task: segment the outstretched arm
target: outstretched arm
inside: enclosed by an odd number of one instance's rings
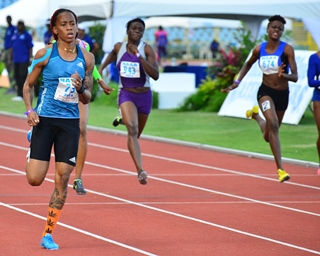
[[[115,44],[113,50],[109,53],[107,57],[101,65],[99,69],[100,76],[101,74],[102,76],[102,71],[110,64],[117,60],[117,54],[122,44],[122,42],[121,44],[120,42]]]
[[[241,81],[246,75],[249,71],[254,63],[259,59],[260,46],[256,46],[253,51],[251,56],[248,61],[244,63],[243,67],[241,69],[238,77],[237,80],[234,81],[233,84],[226,88],[222,89],[221,88],[221,92],[225,92],[225,93],[229,92],[234,89],[236,89],[239,85]]]
[[[105,84],[95,64],[93,72],[93,78],[99,85],[103,90],[105,94],[109,95],[114,89]]]

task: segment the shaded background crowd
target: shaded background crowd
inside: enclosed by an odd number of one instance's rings
[[[201,85],[208,85],[211,91],[212,83],[211,79],[221,73],[230,74],[228,79],[224,79],[223,83],[229,84],[245,60],[253,46],[264,38],[266,29],[267,19],[262,24],[257,38],[252,39],[249,30],[245,28],[242,22],[235,20],[202,19],[198,18],[166,17],[154,17],[145,19],[146,27],[143,40],[152,45],[157,52],[158,62],[163,72],[190,72],[195,73],[195,84],[197,88]],[[296,49],[317,50],[317,47],[310,34],[299,19],[287,19],[286,31],[284,37],[286,41],[293,45]],[[80,24],[82,37],[86,35],[86,39],[95,43],[90,43],[92,51],[95,56],[97,66],[103,60],[105,53],[102,48],[106,24],[105,20]],[[225,86],[220,84],[217,88],[215,95],[216,99],[214,105],[207,107],[203,100],[189,103],[194,99],[188,99],[185,105],[180,109],[187,110],[191,110],[206,109],[210,111],[218,111],[226,95],[217,93],[221,87]],[[24,24],[27,32],[31,35],[34,46],[33,53],[46,43],[44,36],[48,29],[45,23],[35,28],[28,27],[28,24]],[[165,45],[160,52],[156,34],[158,33],[160,26],[166,34],[166,41]],[[107,79],[118,83],[118,74],[114,65],[110,65],[106,74]],[[11,89],[7,92],[12,92],[13,87],[17,88],[13,73],[13,69],[9,68]],[[4,35],[7,27],[0,27],[0,47],[4,47]],[[15,0],[0,1],[0,8],[3,8],[15,2]],[[2,59],[0,71],[4,68],[4,64],[6,55],[2,54]],[[94,87],[93,101],[98,91],[98,86],[96,84]],[[15,90],[16,95],[15,100],[20,100],[19,92]],[[227,71],[222,69],[228,65]],[[20,17],[14,17],[15,22]]]
[[[234,108],[228,99],[227,94],[221,93],[221,89],[230,85],[254,46],[266,40],[266,28],[268,21],[258,18],[254,21],[256,26],[258,23],[260,27],[258,32],[247,27],[249,22],[240,15],[234,15],[227,20],[206,18],[176,17],[159,17],[143,18],[146,25],[143,40],[151,45],[157,53],[158,47],[156,34],[161,25],[166,35],[164,56],[158,54],[158,62],[160,66],[160,86],[153,84],[153,109],[173,109],[181,112],[190,111],[217,112],[220,116],[244,117],[244,109],[247,104],[254,104],[251,100],[255,90],[252,83],[256,78],[252,79],[251,84],[246,87],[246,81],[242,82],[241,89],[229,95],[229,99],[240,98],[247,101],[238,108]],[[299,78],[306,78],[307,56],[318,49],[316,44],[317,38],[312,38],[314,34],[304,20],[309,17],[303,10],[297,14],[290,11],[290,18],[286,18],[286,25],[282,40],[291,44],[295,50],[310,50],[303,57],[298,54],[299,64]],[[113,19],[107,15],[98,20],[78,24],[84,26],[84,33],[95,40],[94,53],[98,69],[108,51],[105,43],[113,43],[112,35],[121,35],[115,41],[121,41],[126,38],[121,32],[125,32],[125,23],[129,18],[124,20],[121,14],[114,15]],[[10,8],[21,3],[29,8],[29,0],[6,0],[0,2],[1,12],[7,9],[6,15],[2,15],[3,19],[0,28],[0,49],[3,57],[4,35],[7,27],[3,24],[8,14],[12,15],[13,25],[16,26],[21,17],[25,17],[24,23],[26,30],[32,37],[33,49],[33,54],[44,45],[44,35],[47,31],[46,20],[49,15],[41,15],[36,12],[36,8],[32,6],[35,12],[31,20],[20,12],[20,16]],[[91,100],[113,107],[116,101],[118,76],[117,69],[111,64],[104,72],[104,81],[114,88],[115,92],[107,98],[104,98],[99,85],[95,82],[93,86],[93,95]],[[292,89],[290,99],[294,100],[294,108],[302,108],[298,111],[291,111],[296,118],[292,121],[298,124],[307,107],[301,103],[302,94],[307,94],[305,98],[310,104],[311,98],[310,90],[306,89],[307,84],[306,80],[301,80]],[[195,82],[188,87],[186,83],[194,79],[162,80],[169,73],[193,73]],[[0,64],[0,87],[7,87],[4,82],[6,75],[3,60]],[[122,25],[114,30],[111,36],[106,32],[112,27],[109,22],[118,19]],[[43,2],[48,3],[45,10],[52,8],[53,1],[39,2],[38,11]],[[130,10],[140,17],[145,14],[131,6]],[[209,17],[215,17],[216,9],[208,9]],[[269,14],[270,10],[263,10],[255,18],[259,16]],[[314,11],[309,7],[308,11],[312,14],[310,18],[314,18]],[[33,20],[37,16],[41,16],[41,22]],[[41,79],[39,79],[39,83],[35,86],[36,92],[40,85]],[[224,105],[228,106],[233,111],[226,111]],[[180,13],[183,5],[175,10]],[[109,1],[101,1],[101,6]],[[171,103],[164,106],[163,101]],[[239,20],[231,20],[230,18],[239,18]],[[9,100],[14,95],[8,96]],[[284,123],[288,123],[286,119]]]

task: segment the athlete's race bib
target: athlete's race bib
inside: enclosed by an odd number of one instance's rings
[[[56,90],[55,94],[54,99],[57,100],[68,103],[78,103],[79,99],[78,96],[78,92],[77,94],[76,89],[72,84],[72,79],[74,78],[66,77],[64,78],[59,78],[59,83]]]
[[[264,73],[269,74],[276,73],[278,72],[279,64],[278,66],[279,56],[274,55],[270,55],[268,56],[261,56],[260,59],[260,67]]]
[[[140,63],[138,62],[132,62],[122,61],[120,67],[120,74],[122,77],[133,78],[139,78],[140,76]]]

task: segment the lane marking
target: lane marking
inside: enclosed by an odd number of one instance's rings
[[[72,230],[86,235],[103,241],[122,247],[145,255],[152,256],[157,256],[157,255],[140,249],[125,244],[111,239],[106,238],[101,236],[75,227],[61,222],[59,222],[56,224]],[[48,219],[46,218],[41,216],[25,210],[15,207],[11,205],[0,202],[0,206],[2,206],[18,212],[22,213],[41,219],[45,221]]]
[[[113,199],[116,201],[120,201],[129,204],[145,208],[151,210],[163,213],[184,219],[190,220],[199,223],[236,233],[244,235],[266,241],[292,248],[320,255],[320,251],[316,251],[311,249],[299,246],[278,240],[254,234],[240,230],[228,227],[207,221],[177,213],[158,208],[140,203],[129,200],[122,198],[95,191],[89,189],[85,189],[90,193],[104,197]],[[250,199],[249,201],[256,202],[285,209],[292,209],[295,211],[306,213],[308,212],[298,210],[291,208],[274,205],[269,203],[261,202],[257,200]],[[21,172],[15,169],[5,167],[0,165],[0,167],[8,170],[12,170],[15,172]],[[54,183],[54,180],[46,178],[44,179],[49,182]],[[225,194],[229,197],[231,195],[224,193],[220,192],[217,194]],[[320,214],[308,213],[313,215],[320,216]],[[232,196],[238,198],[245,198],[238,196]],[[196,187],[194,186],[186,185],[189,187]],[[204,189],[200,189],[203,190],[208,191],[210,190]],[[72,185],[68,185],[68,186],[72,188]],[[39,217],[44,218],[38,215]],[[177,182],[172,182],[175,183]]]
[[[188,201],[183,201],[169,202],[165,201],[161,202],[159,201],[155,202],[149,201],[151,202],[140,202],[141,204],[148,205],[202,205],[212,205],[216,204],[217,205],[222,204],[220,205],[227,204],[255,204],[251,202],[235,201],[219,201],[215,202],[209,201],[200,202]],[[121,202],[99,202],[71,203],[66,202],[65,205],[127,205],[127,203]],[[283,201],[285,202],[280,201],[276,201],[273,203],[285,203],[289,204],[293,203],[298,204],[320,204],[320,202],[318,201]],[[48,205],[48,203],[10,203],[10,205],[15,206],[41,206]],[[22,195],[15,195],[14,196],[18,197]],[[52,196],[48,194],[46,195],[43,196]],[[69,199],[69,194],[68,197]]]
[[[180,182],[173,181],[149,175],[147,179],[151,179],[171,184],[189,188],[220,195],[239,199],[265,205],[279,208],[292,211],[319,217],[320,214],[312,212],[302,210],[290,207],[280,205],[267,202],[236,195],[223,192],[192,185],[187,184]],[[136,173],[113,167],[105,165],[98,164],[86,161],[85,164],[105,169],[113,170],[119,172],[136,176]],[[297,183],[289,182],[290,184],[310,188],[320,190],[320,188]],[[200,167],[204,166],[208,168],[212,169],[213,167],[200,164],[197,164],[190,162],[193,165]],[[0,168],[8,169],[6,167],[0,165]],[[273,181],[275,180],[268,178],[264,178]],[[25,174],[24,172],[16,171],[21,173]],[[14,173],[15,171],[13,168],[12,170]],[[91,190],[85,189],[89,192]],[[234,172],[233,170],[229,172]],[[174,160],[176,159],[172,159],[172,161]],[[181,162],[180,160],[177,161]],[[7,145],[10,146],[10,144]],[[47,180],[47,178],[44,179]],[[184,162],[186,161],[181,161]],[[217,168],[220,169],[222,168]],[[238,173],[240,172],[235,172]],[[73,185],[68,185],[71,186]]]
[[[218,167],[210,166],[202,164],[171,158],[158,156],[157,155],[149,154],[142,153],[142,156],[163,160],[171,162],[179,163],[206,169],[220,171],[226,173],[233,174],[250,177],[266,180],[279,183],[277,179],[265,177],[260,175],[250,174],[233,170]],[[128,150],[121,149],[98,144],[90,143],[87,144],[89,145],[101,148],[106,149],[117,151],[129,154]],[[320,187],[317,187],[298,183],[287,181],[285,184],[314,189],[319,190],[320,190]],[[28,148],[22,147],[7,143],[1,142],[0,141],[0,145],[14,148],[24,150],[27,152]],[[86,161],[85,164],[88,164],[91,163]],[[128,173],[133,174],[130,172],[125,172]],[[147,176],[150,177],[151,179],[151,176]],[[54,156],[53,153],[52,156]]]
[[[274,157],[271,155],[264,154],[246,151],[227,148],[198,143],[179,140],[148,135],[142,134],[141,139],[150,141],[155,142],[167,143],[168,144],[182,146],[199,149],[208,150],[212,151],[217,152],[242,156],[249,158],[254,158],[267,160],[274,161]],[[88,130],[95,132],[101,132],[106,133],[109,135],[116,135],[127,136],[127,133],[124,131],[99,127],[92,126],[88,125]],[[316,162],[300,160],[282,157],[282,161],[285,163],[302,166],[318,168],[318,163]],[[0,128],[12,131],[27,133],[28,130],[24,130],[15,128],[8,126],[4,126],[0,125]],[[11,117],[26,118],[22,115],[18,115],[0,111],[0,114]]]

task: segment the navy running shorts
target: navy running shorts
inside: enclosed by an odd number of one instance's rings
[[[314,88],[313,97],[312,96],[312,101],[320,101],[320,89],[318,88]]]
[[[258,100],[264,96],[268,96],[273,100],[275,107],[276,110],[279,111],[284,111],[287,109],[289,101],[289,90],[276,90],[267,86],[262,83],[258,90],[257,97],[258,102],[260,101]]]
[[[32,138],[30,146],[30,158],[43,161],[50,161],[52,146],[54,145],[55,162],[61,162],[66,163],[75,167],[78,148],[80,132],[79,123],[79,118],[73,119],[51,118],[43,117],[39,117],[40,121],[38,125],[34,126],[32,132]]]

